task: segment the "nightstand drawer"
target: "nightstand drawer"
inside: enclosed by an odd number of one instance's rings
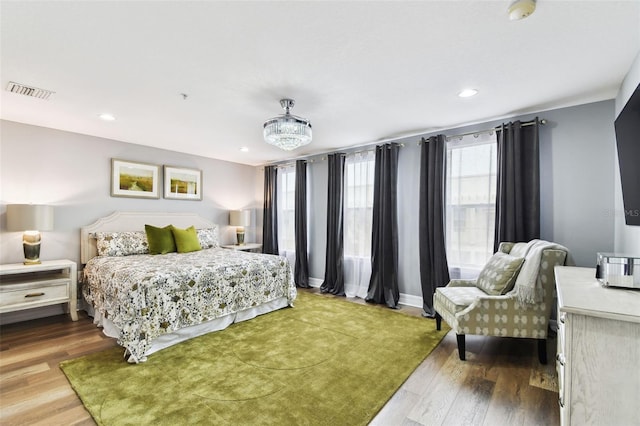
[[[36,286],[32,285],[19,284],[10,286],[0,286],[0,311],[4,311],[4,309],[9,307],[14,309],[22,305],[26,308],[43,304],[49,304],[54,301],[67,302],[70,296],[69,293],[70,283],[70,279],[61,279]]]

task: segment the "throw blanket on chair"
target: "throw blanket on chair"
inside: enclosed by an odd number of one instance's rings
[[[564,250],[567,254],[565,261],[565,265],[573,264],[573,261],[569,260],[569,251],[565,246],[550,242],[536,239],[528,242],[524,252],[525,261],[522,266],[515,283],[516,295],[519,302],[525,304],[529,304],[540,303],[543,299],[543,287],[541,282],[538,282],[538,274],[543,251],[547,249]]]

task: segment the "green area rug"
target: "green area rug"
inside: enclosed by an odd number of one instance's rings
[[[189,424],[240,425],[366,425],[386,402],[442,339],[448,330],[435,331],[435,321],[411,316],[384,308],[356,304],[340,299],[300,291],[294,308],[286,308],[174,346],[151,355],[144,364],[126,364],[119,347],[61,363],[61,367],[84,404],[99,425]]]

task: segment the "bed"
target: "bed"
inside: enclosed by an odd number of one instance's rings
[[[204,218],[190,213],[116,212],[81,229],[81,261],[83,265],[82,293],[87,311],[105,334],[118,339],[118,343],[124,347],[127,360],[133,363],[144,362],[150,354],[188,339],[225,328],[233,323],[248,320],[262,314],[293,305],[296,293],[291,266],[285,258],[279,256],[224,249],[219,246],[217,226]],[[145,225],[160,227],[172,225],[178,228],[196,227],[201,250],[186,253],[148,254],[144,233]]]

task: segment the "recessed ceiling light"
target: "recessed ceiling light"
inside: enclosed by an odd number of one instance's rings
[[[247,147],[241,147],[239,150],[242,152],[249,152],[249,148]]]
[[[112,114],[104,113],[99,115],[99,118],[106,121],[114,121],[115,119],[115,118]]]
[[[464,98],[473,96],[477,94],[478,92],[478,90],[474,89],[465,89],[458,93],[458,96]]]
[[[509,20],[520,20],[525,18],[532,14],[535,10],[536,6],[535,0],[516,0],[508,7]]]

